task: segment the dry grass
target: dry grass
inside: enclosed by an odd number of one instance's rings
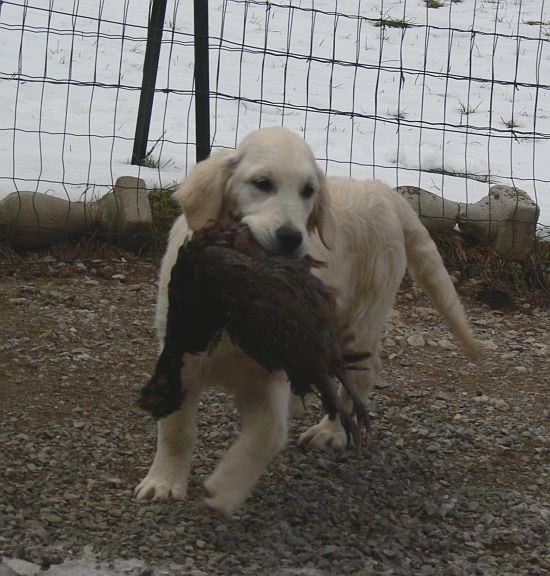
[[[499,257],[491,247],[485,246],[458,233],[437,235],[434,239],[449,270],[458,273],[459,282],[478,287],[491,286],[497,289],[507,291],[536,292],[543,298],[549,299],[550,295],[550,242],[546,242],[537,240],[532,254],[522,262],[507,261]]]
[[[412,25],[412,21],[405,19],[401,19],[388,17],[384,17],[378,21],[373,23],[374,27],[387,28],[385,27],[392,28],[397,28],[406,29]]]
[[[424,0],[427,7],[435,9],[440,8],[444,6],[444,3],[439,0]]]
[[[171,198],[174,188],[169,189],[153,190],[149,193],[149,199],[153,221],[153,237],[152,248],[155,253],[162,253],[165,248],[168,235],[171,225],[179,213],[179,209]]]
[[[0,244],[0,265],[12,265],[19,264],[23,262],[23,257],[6,242],[2,241]]]

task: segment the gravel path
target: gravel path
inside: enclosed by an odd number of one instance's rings
[[[474,301],[466,303],[477,333],[489,349],[488,358],[479,366],[468,363],[423,295],[411,286],[404,286],[385,335],[385,369],[370,404],[374,428],[371,448],[361,454],[305,451],[297,447],[298,434],[319,418],[319,407],[311,399],[306,417],[293,423],[290,441],[238,515],[229,521],[212,516],[202,501],[201,483],[237,432],[238,424],[231,399],[216,391],[203,399],[197,448],[188,499],[184,502],[137,504],[131,492],[146,472],[154,451],[155,429],[151,420],[134,406],[138,390],[153,370],[157,349],[152,327],[156,268],[151,262],[66,264],[48,259],[40,265],[0,269],[0,560],[0,576],[25,574],[74,575],[300,575],[533,575],[550,574],[548,535],[550,520],[548,461],[548,389],[550,330],[548,309],[521,302],[504,315]]]

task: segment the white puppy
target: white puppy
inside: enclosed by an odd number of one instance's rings
[[[250,134],[235,150],[218,153],[198,165],[174,196],[185,212],[174,224],[161,268],[157,308],[157,326],[161,347],[164,337],[167,309],[167,286],[178,249],[187,236],[210,220],[223,218],[229,213],[239,217],[267,250],[298,257],[308,253],[329,264],[316,272],[325,282],[335,288],[341,323],[354,338],[349,351],[371,351],[370,370],[350,373],[350,380],[364,401],[381,367],[378,355],[381,333],[407,266],[418,284],[424,289],[470,356],[477,355],[477,346],[466,321],[462,307],[434,243],[408,203],[390,188],[377,181],[356,181],[346,178],[325,178],[316,163],[311,151],[303,139],[283,128],[266,128]],[[185,498],[194,443],[196,411],[200,394],[208,386],[221,386],[235,395],[242,422],[240,436],[205,483],[208,506],[228,516],[241,506],[268,465],[286,443],[290,390],[284,373],[265,371],[225,337],[210,355],[186,357],[182,377],[187,393],[182,409],[159,422],[157,451],[149,473],[136,489],[138,499]],[[314,447],[345,447],[346,437],[339,420],[332,422],[326,417],[302,435],[299,442]]]

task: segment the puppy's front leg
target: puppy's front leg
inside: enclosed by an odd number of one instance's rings
[[[258,480],[269,464],[286,443],[288,431],[288,407],[290,390],[285,373],[278,372],[271,374],[267,374],[263,381],[259,381],[255,378],[248,378],[236,389],[236,399],[241,417],[242,428],[238,439],[224,456],[214,472],[206,481],[204,485],[209,496],[205,500],[208,506],[226,516],[230,516],[241,506],[252,491]]]
[[[196,433],[196,416],[200,392],[199,387],[190,387],[187,391],[181,409],[158,421],[157,449],[153,462],[147,475],[134,490],[138,500],[163,500],[171,497],[181,499],[185,498],[186,494]]]

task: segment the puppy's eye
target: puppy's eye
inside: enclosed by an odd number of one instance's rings
[[[303,189],[301,193],[303,197],[307,199],[311,197],[314,193],[315,191],[314,187],[310,184],[306,184]]]
[[[268,179],[266,178],[259,178],[255,180],[254,179],[253,183],[255,187],[263,192],[264,192],[268,193],[273,191],[274,189],[273,183]]]

